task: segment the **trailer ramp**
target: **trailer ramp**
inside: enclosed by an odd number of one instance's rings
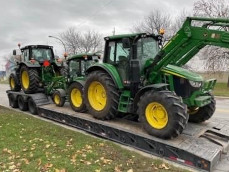
[[[207,171],[216,171],[218,170],[229,171],[229,158],[227,154],[229,141],[229,121],[221,120],[214,120],[214,122],[206,122],[202,124],[195,124],[189,123],[187,127],[179,137],[172,140],[164,140],[148,135],[141,127],[139,123],[123,119],[117,119],[109,121],[103,121],[95,119],[89,114],[73,112],[68,104],[63,107],[57,107],[53,104],[38,106],[39,115],[46,118],[77,128],[96,135],[135,148],[156,156],[165,158],[172,161],[200,170]]]

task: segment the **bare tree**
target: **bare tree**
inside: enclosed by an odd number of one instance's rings
[[[135,24],[134,25],[132,29],[133,32],[142,32],[158,34],[160,30],[161,29],[170,30],[171,24],[171,20],[170,15],[167,14],[161,11],[157,10],[156,10],[152,12],[148,16],[144,18],[144,20]],[[168,32],[166,32],[165,36],[169,35],[168,34]]]
[[[61,39],[63,40],[66,46],[67,50],[69,53],[70,54],[76,54],[78,52],[80,45],[80,36],[81,38],[79,31],[78,33],[74,27],[71,27],[69,28],[65,31],[61,33],[60,34]]]
[[[63,40],[65,44],[69,54],[86,53],[100,51],[102,47],[102,36],[98,32],[92,31],[88,31],[84,33],[82,33],[78,31],[73,27],[69,28],[65,31],[61,33],[60,34],[61,39]]]
[[[199,0],[194,3],[194,7],[193,11],[195,16],[219,17],[223,17],[228,18],[229,16],[229,2],[226,0]],[[224,70],[228,69],[229,65],[229,50],[224,48],[215,47],[207,46],[203,51],[206,57],[205,66],[205,68],[211,71],[215,72]],[[228,28],[222,28],[226,31],[228,31]],[[228,88],[229,86],[229,77],[228,79]]]

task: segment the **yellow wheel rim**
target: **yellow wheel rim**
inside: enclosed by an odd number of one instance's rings
[[[10,78],[10,85],[13,90],[15,87],[15,82],[14,78]]]
[[[148,122],[152,127],[158,129],[162,129],[167,125],[168,121],[168,115],[166,110],[163,105],[160,105],[162,104],[155,102],[151,102],[153,103],[148,104],[145,110],[145,115]]]
[[[54,96],[54,103],[58,105],[60,104],[60,96],[56,94]]]
[[[75,88],[73,89],[72,90],[70,96],[71,101],[74,106],[76,107],[80,107],[82,104],[83,100],[82,99],[82,95],[79,89]]]
[[[105,108],[107,101],[107,96],[106,91],[104,87],[101,83],[97,81],[93,81],[90,85],[88,91],[88,97],[90,105],[96,110],[99,111],[103,110]]]
[[[23,71],[22,74],[21,78],[22,76],[22,82],[23,88],[28,89],[29,87],[29,76],[27,71]]]
[[[188,109],[188,111],[189,115],[193,115],[197,113],[199,111],[199,107],[195,107],[197,108],[192,108]]]

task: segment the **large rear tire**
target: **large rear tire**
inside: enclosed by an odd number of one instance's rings
[[[92,114],[95,118],[103,120],[108,120],[116,117],[118,111],[118,107],[119,99],[120,96],[116,87],[113,81],[110,76],[106,73],[102,71],[94,71],[88,75],[85,85],[85,102],[88,110],[90,114]]]
[[[10,89],[13,91],[20,91],[21,89],[20,83],[18,79],[14,73],[11,73],[9,77],[9,81]]]
[[[18,96],[18,105],[19,109],[23,111],[27,111],[28,109],[28,103],[24,100],[23,96]]]
[[[25,66],[22,66],[20,72],[20,78],[21,86],[23,91],[28,94],[31,93],[36,93],[38,89],[40,77],[39,76],[38,70],[33,68],[29,68]]]
[[[215,111],[216,107],[216,102],[213,95],[209,94],[211,96],[211,100],[210,104],[205,105],[205,106],[193,109],[189,109],[189,122],[198,123],[204,122],[205,121],[211,118]]]
[[[138,104],[138,108],[137,113],[139,114],[140,122],[141,122],[143,127],[149,134],[160,138],[167,139],[171,139],[176,137],[181,134],[185,127],[186,127],[188,119],[187,109],[185,104],[181,102],[181,99],[171,91],[163,90],[165,91],[148,91],[142,95]]]
[[[69,88],[69,94],[68,92],[69,97],[69,101],[72,109],[77,112],[84,112],[86,111],[86,107],[83,95],[83,86],[79,83],[75,82],[71,84]]]

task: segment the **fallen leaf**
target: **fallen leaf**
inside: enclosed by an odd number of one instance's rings
[[[165,165],[167,164],[162,163],[164,164],[162,164],[158,167],[161,169],[165,169],[166,170],[171,169],[167,166]]]
[[[22,158],[24,159],[20,159],[25,162],[25,164],[29,165],[27,164],[29,164],[29,160],[25,158]]]
[[[54,164],[48,163],[46,165],[45,163],[45,168],[51,168],[53,165]]]
[[[116,172],[122,172],[119,167],[120,166],[116,166],[114,170]]]
[[[12,170],[16,168],[16,165],[13,165],[9,166],[9,169]]]
[[[91,162],[89,161],[85,161],[86,166],[87,165],[91,165]]]
[[[50,144],[48,144],[44,147],[49,148],[50,146]]]
[[[133,169],[130,169],[126,172],[133,172]]]
[[[38,161],[37,165],[40,166],[41,164],[41,159],[38,159]]]
[[[101,172],[101,169],[96,169],[95,172]]]

